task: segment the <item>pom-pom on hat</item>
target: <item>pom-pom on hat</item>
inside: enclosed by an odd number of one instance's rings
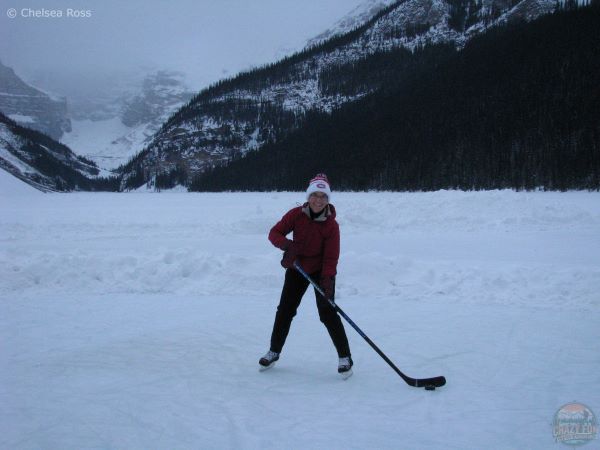
[[[329,201],[331,201],[331,191],[329,181],[327,177],[324,173],[320,173],[310,180],[309,185],[306,192],[307,196],[307,201],[312,193],[317,192],[321,192],[327,195]]]

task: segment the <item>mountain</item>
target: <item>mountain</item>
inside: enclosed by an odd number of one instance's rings
[[[546,15],[530,23],[507,23],[471,39],[460,51],[449,45],[428,46],[413,53],[398,49],[382,57],[375,55],[356,67],[347,66],[337,74],[350,91],[363,85],[374,69],[387,79],[386,86],[356,102],[347,104],[330,114],[321,113],[308,116],[302,127],[283,138],[224,166],[210,169],[196,178],[191,190],[299,190],[305,187],[307,177],[323,170],[329,175],[335,189],[348,190],[529,189],[565,190],[570,189],[600,189],[600,1],[589,7]]]
[[[71,130],[71,124],[67,112],[66,100],[54,98],[43,92],[29,85],[19,78],[12,69],[0,63],[0,111],[20,124],[44,133],[55,139],[60,139],[63,133]]]
[[[118,185],[115,178],[105,178],[99,177],[100,171],[94,162],[75,154],[66,146],[38,131],[23,127],[0,112],[0,168],[36,188],[42,191],[103,190],[115,190]]]
[[[396,2],[398,0],[369,0],[359,5],[335,23],[332,27],[316,36],[308,41],[306,46],[309,47],[315,46],[334,37],[345,34],[357,28],[385,8]]]
[[[175,72],[159,71],[146,77],[143,82],[141,93],[126,102],[121,116],[123,124],[129,127],[136,126],[143,123],[160,123],[160,117],[167,110],[173,109],[173,105],[180,105],[188,100],[192,97],[191,93],[186,91],[185,87],[182,81],[182,75]]]
[[[169,117],[192,98],[193,94],[186,86],[183,75],[177,72],[167,71],[157,71],[147,75],[141,80],[121,81],[121,85],[104,95],[97,98],[80,99],[75,105],[72,133],[65,133],[61,141],[82,155],[97,162],[104,169],[114,169],[126,163],[133,155],[150,142],[152,137]]]
[[[385,60],[385,54],[396,49],[406,49],[413,51],[427,45],[446,43],[461,49],[470,39],[493,26],[508,22],[528,20],[553,10],[555,4],[553,0],[522,0],[515,4],[508,0],[400,0],[382,9],[372,18],[348,33],[329,39],[281,61],[222,81],[201,92],[167,121],[144,150],[123,167],[123,189],[135,188],[146,182],[150,187],[159,181],[156,187],[170,187],[175,183],[188,184],[194,176],[215,165],[222,164],[281,139],[301,127],[307,117],[315,112],[330,113],[345,104],[356,101],[382,88],[386,81],[380,70],[371,70],[358,85],[348,86],[343,79],[349,67],[364,64],[365,59],[378,55]],[[387,77],[394,75],[384,69],[383,75]]]

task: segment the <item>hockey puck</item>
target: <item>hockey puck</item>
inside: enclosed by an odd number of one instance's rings
[[[431,385],[426,386],[425,387],[424,386],[425,390],[429,390],[432,391],[436,389],[435,386]]]

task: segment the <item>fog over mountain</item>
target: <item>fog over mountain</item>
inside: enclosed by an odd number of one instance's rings
[[[330,28],[359,5],[379,5],[382,0],[309,0],[301,3],[293,0],[180,0],[169,2],[162,0],[134,0],[126,2],[115,0],[33,0],[29,1],[0,0],[0,60],[25,83],[58,99],[66,105],[66,113],[72,124],[71,132],[62,135],[61,142],[72,148],[77,154],[87,156],[106,169],[114,169],[144,147],[163,122],[195,93],[220,80],[274,61],[302,49],[310,39]],[[6,89],[0,80],[0,93]],[[15,116],[13,109],[3,112]]]
[[[30,0],[26,1],[0,0],[0,58],[22,78],[43,89],[69,97],[80,97],[95,92],[103,96],[116,89],[126,89],[128,84],[139,84],[146,74],[160,70],[172,70],[184,73],[191,89],[198,90],[222,78],[234,75],[238,72],[273,61],[302,48],[307,41],[332,25],[364,0],[309,0],[301,2],[294,0],[180,0],[173,2],[154,0],[133,0],[126,2],[115,0]],[[59,10],[63,17],[31,17],[37,14],[46,14]],[[85,12],[84,17],[68,17],[68,9]],[[11,19],[8,15],[9,8],[15,8],[16,17]]]

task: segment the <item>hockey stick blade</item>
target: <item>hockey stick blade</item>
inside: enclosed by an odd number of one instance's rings
[[[436,388],[446,385],[446,380],[444,376],[438,376],[438,377],[419,379],[412,379],[413,383],[406,380],[409,385],[416,387],[427,387],[431,386]]]

